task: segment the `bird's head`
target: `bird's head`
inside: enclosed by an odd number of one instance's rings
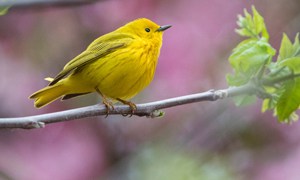
[[[164,31],[171,27],[171,25],[168,25],[160,26],[148,19],[144,18],[140,18],[140,19],[135,20],[128,23],[119,29],[119,31],[132,34],[133,36],[137,36],[143,39],[156,39],[161,40]]]

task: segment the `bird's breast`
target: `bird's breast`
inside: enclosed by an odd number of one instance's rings
[[[98,83],[98,87],[101,92],[105,95],[112,98],[130,99],[131,98],[148,86],[153,79],[155,72],[157,61],[159,54],[159,49],[152,44],[148,43],[138,44],[132,44],[125,48],[108,55],[105,58],[101,67],[95,67],[95,70],[99,71]],[[100,63],[97,64],[100,66]]]

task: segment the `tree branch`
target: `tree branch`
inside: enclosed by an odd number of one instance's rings
[[[137,109],[133,115],[140,116],[145,116],[154,118],[159,117],[163,115],[162,109],[164,109],[176,106],[198,102],[207,101],[213,101],[226,98],[240,95],[253,94],[257,94],[257,85],[250,82],[242,86],[236,87],[231,87],[227,89],[217,90],[210,90],[206,92],[194,94],[172,98],[148,103],[141,104],[137,104]],[[0,128],[21,128],[25,129],[40,128],[45,127],[46,124],[54,123],[73,120],[88,117],[98,116],[102,115],[106,115],[107,111],[106,106],[97,104],[95,105],[79,108],[63,111],[39,115],[23,117],[11,118],[0,118]],[[264,79],[260,81],[264,85],[269,85],[283,82],[290,79],[297,78],[300,76],[300,74],[290,74],[288,75],[268,80]],[[115,105],[114,109],[110,109],[109,115],[118,115],[131,114],[131,110],[129,106],[125,105]]]
[[[106,115],[106,106],[97,104],[95,105],[63,111],[45,114],[32,116],[12,118],[0,118],[0,128],[24,128],[22,129],[40,128],[45,127],[46,124],[72,120],[88,117],[90,117],[102,115]],[[251,85],[243,85],[245,86],[231,88],[222,90],[211,90],[206,92],[195,94],[172,98],[159,101],[142,104],[137,104],[137,110],[132,114],[138,116],[157,117],[162,116],[163,112],[159,110],[163,109],[186,104],[204,101],[213,101],[224,98],[234,96],[241,94],[245,94],[251,92]],[[124,114],[131,114],[131,109],[126,105],[115,105],[114,110],[110,109],[109,115]]]
[[[0,7],[8,7],[12,6],[15,8],[24,8],[31,7],[29,8],[36,7],[40,7],[59,6],[77,6],[90,4],[101,0],[14,0],[2,1],[0,0]]]

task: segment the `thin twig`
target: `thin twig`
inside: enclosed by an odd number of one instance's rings
[[[43,127],[47,124],[78,119],[86,117],[90,117],[102,115],[106,115],[107,111],[105,106],[96,104],[98,105],[95,105],[63,111],[45,114],[32,116],[12,118],[0,118],[0,128],[22,128],[24,129],[39,128]],[[195,94],[172,98],[143,104],[137,104],[137,109],[133,115],[140,116],[154,117],[158,117],[162,115],[161,109],[163,109],[186,104],[204,101],[213,101],[224,98],[237,95],[244,93],[250,92],[250,85],[246,85],[241,87],[231,88],[223,90],[211,90],[206,92]],[[126,105],[115,105],[113,110],[111,108],[109,115],[124,114],[131,114],[131,109]]]
[[[89,4],[101,0],[14,0],[2,1],[0,0],[0,7],[9,7],[11,6],[15,8],[25,8],[40,7],[59,6],[76,6]]]

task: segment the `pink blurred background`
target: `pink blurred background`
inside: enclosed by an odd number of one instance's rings
[[[16,130],[4,129],[0,130],[0,179],[29,179],[33,180],[62,179],[222,179],[290,179],[300,179],[300,143],[300,126],[299,121],[291,125],[279,124],[270,111],[261,115],[259,103],[245,107],[235,107],[230,99],[213,102],[204,102],[167,109],[164,117],[157,119],[115,116],[90,118],[48,125],[44,129],[24,130]],[[242,13],[244,8],[250,9],[252,3],[264,17],[269,31],[271,44],[278,49],[283,31],[293,38],[300,28],[299,14],[300,2],[296,0],[225,1],[219,0],[206,1],[202,0],[134,0],[130,1],[114,0],[107,0],[83,6],[59,7],[11,8],[8,13],[0,18],[0,117],[15,117],[47,113],[95,104],[101,100],[94,94],[62,102],[58,101],[40,110],[34,109],[32,101],[28,99],[28,95],[48,84],[43,78],[56,75],[67,62],[86,48],[92,40],[136,18],[147,17],[161,25],[170,24],[174,26],[165,32],[163,45],[154,81],[150,86],[132,100],[137,103],[147,102],[214,89],[226,88],[225,75],[231,71],[227,59],[232,50],[241,39],[235,32],[237,15]]]

